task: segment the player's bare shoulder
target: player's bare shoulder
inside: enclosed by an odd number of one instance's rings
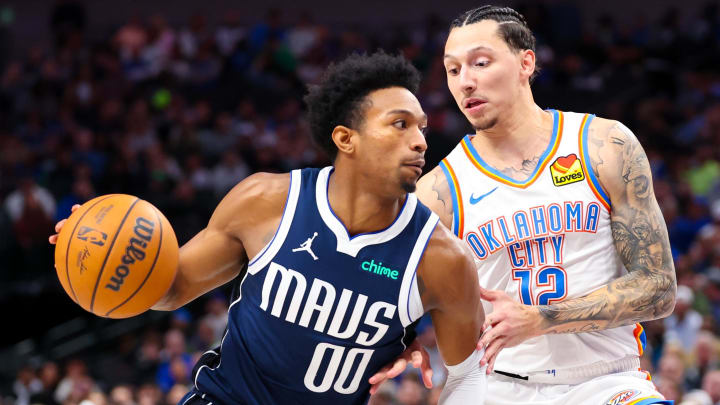
[[[209,226],[222,229],[227,233],[244,241],[248,239],[246,233],[252,232],[255,237],[262,239],[261,244],[266,243],[264,235],[268,234],[270,239],[280,222],[287,198],[290,184],[290,173],[277,174],[269,173],[255,173],[237,184],[221,201],[212,216]]]
[[[442,224],[438,223],[429,241],[418,270],[418,289],[426,309],[431,309],[441,300],[446,303],[450,300],[463,300],[475,290],[478,286],[477,270],[471,254],[463,242],[459,239],[446,227]]]
[[[437,166],[418,180],[416,194],[422,203],[427,206],[440,217],[441,222],[447,227],[451,226],[453,218],[453,209],[451,192],[445,176],[440,166]]]
[[[611,194],[625,191],[626,184],[635,180],[641,181],[640,177],[649,179],[650,168],[647,157],[637,138],[628,127],[618,121],[596,117],[591,123],[588,130],[588,150],[591,168],[603,187]],[[638,185],[642,187],[649,188],[652,184]]]

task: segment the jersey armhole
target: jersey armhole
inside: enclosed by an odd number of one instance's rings
[[[398,314],[403,327],[407,327],[421,317],[424,313],[424,309],[417,284],[417,269],[432,234],[440,218],[434,213],[432,213],[423,227],[414,246],[406,267],[403,277],[398,300]]]
[[[283,244],[287,235],[293,220],[300,192],[301,180],[301,175],[300,170],[293,170],[291,173],[290,184],[288,193],[282,217],[275,234],[270,242],[249,262],[247,272],[253,275],[266,266],[271,259],[275,256],[280,248]]]
[[[451,230],[457,237],[462,238],[464,234],[464,211],[462,195],[457,177],[453,168],[446,157],[441,161],[439,165],[445,175],[452,199],[453,208],[452,225]]]
[[[586,182],[593,193],[609,213],[611,211],[612,207],[610,199],[604,189],[603,189],[592,168],[589,155],[588,142],[588,130],[591,122],[594,117],[592,114],[585,114],[580,126],[579,137],[579,146],[581,165],[585,174]]]

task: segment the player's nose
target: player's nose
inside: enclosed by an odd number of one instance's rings
[[[464,93],[469,95],[473,93],[477,86],[474,78],[470,69],[465,68],[461,68],[459,75],[459,82],[461,89]]]

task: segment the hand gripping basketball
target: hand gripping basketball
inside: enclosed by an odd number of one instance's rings
[[[74,206],[70,217],[59,222],[55,228],[58,233],[49,238],[50,243],[56,244],[55,255],[55,266],[59,280],[68,295],[83,308],[99,316],[114,318],[124,318],[134,316],[146,311],[165,295],[174,280],[178,265],[179,249],[174,232],[166,218],[151,204],[131,195],[114,194],[97,197],[80,206]]]

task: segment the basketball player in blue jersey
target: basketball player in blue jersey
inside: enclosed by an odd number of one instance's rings
[[[475,129],[440,164],[419,181],[417,194],[475,254],[483,298],[492,305],[485,322],[487,329],[478,345],[486,350],[482,364],[489,363],[487,404],[652,404],[667,403],[639,367],[645,339],[640,322],[666,317],[674,307],[676,282],[666,226],[655,198],[648,159],[634,134],[621,123],[585,114],[540,109],[534,102],[530,84],[536,72],[535,39],[522,16],[509,7],[484,6],[465,12],[452,22],[445,49],[444,61],[449,88],[458,106]]]
[[[486,376],[480,364],[483,350],[476,350],[484,319],[476,271],[471,254],[413,193],[424,164],[426,116],[415,96],[420,76],[407,60],[380,53],[369,56],[353,56],[329,68],[323,80],[306,98],[313,137],[335,161],[333,166],[322,169],[303,169],[284,174],[257,173],[238,184],[218,205],[207,227],[181,248],[177,277],[167,295],[153,309],[173,310],[241,275],[238,298],[230,304],[227,331],[219,348],[205,352],[192,372],[193,388],[180,404],[314,405],[363,404],[369,400],[370,376],[398,357],[414,338],[413,326],[424,313],[429,312],[436,329],[438,345],[450,372],[440,403],[447,404],[483,404]]]

